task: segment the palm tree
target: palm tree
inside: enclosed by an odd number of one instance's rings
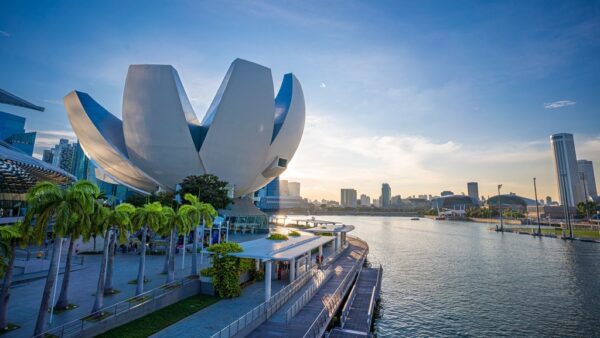
[[[128,238],[127,236],[131,231],[131,218],[137,209],[134,206],[128,203],[122,203],[115,208],[111,213],[109,223],[112,226],[114,234],[111,238],[109,249],[108,262],[107,264],[106,279],[104,287],[104,295],[112,294],[114,292],[113,283],[113,271],[115,255],[115,246],[118,240],[118,244],[125,244]]]
[[[26,200],[29,207],[23,223],[29,226],[35,217],[35,226],[32,232],[39,244],[45,237],[47,228],[51,220],[54,220],[53,228],[54,238],[53,251],[46,281],[41,299],[40,307],[34,331],[34,336],[41,334],[44,329],[48,311],[51,291],[54,286],[59,263],[59,254],[63,238],[68,233],[69,227],[73,221],[84,221],[93,212],[96,197],[99,192],[97,186],[88,181],[82,180],[63,190],[54,183],[46,182],[41,182],[37,184],[29,191]]]
[[[195,276],[198,274],[197,263],[198,239],[198,235],[197,228],[202,220],[207,228],[212,228],[213,223],[213,219],[217,214],[216,210],[210,204],[206,203],[200,202],[197,197],[191,194],[185,194],[184,198],[189,204],[193,208],[191,212],[189,217],[193,222],[193,246],[192,267],[191,274]]]
[[[171,232],[169,246],[169,254],[167,274],[167,284],[175,280],[175,248],[177,243],[178,233],[188,234],[192,229],[194,224],[191,216],[195,209],[190,205],[184,205],[179,208],[177,212],[173,212],[172,209],[167,207],[167,210],[172,210],[167,212],[169,220],[168,228]]]
[[[136,295],[143,293],[144,285],[145,271],[146,245],[148,233],[149,230],[155,232],[159,230],[164,223],[166,223],[166,217],[162,211],[162,206],[159,202],[143,205],[145,206],[137,209],[133,217],[134,229],[141,229],[142,233],[141,248],[137,282]]]
[[[17,222],[15,225],[0,227],[0,248],[3,256],[1,262],[0,271],[4,276],[4,282],[0,294],[1,305],[0,306],[0,331],[8,328],[8,307],[10,295],[9,291],[12,284],[12,279],[13,275],[16,250],[16,245],[25,243],[29,238],[31,227],[29,226],[24,226],[22,222]],[[5,257],[9,259],[7,263]]]
[[[98,229],[104,230],[104,249],[101,264],[94,304],[91,312],[94,313],[100,310],[103,306],[104,295],[107,276],[107,266],[110,254],[114,256],[114,251],[113,247],[116,236],[114,226],[116,224],[120,224],[126,227],[130,224],[129,216],[135,211],[135,207],[125,203],[118,206],[113,210],[110,210],[102,206],[98,205],[104,211],[99,213],[97,219]]]

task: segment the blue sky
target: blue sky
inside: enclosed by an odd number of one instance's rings
[[[171,63],[178,71],[197,114],[201,119],[229,65],[237,56],[271,67],[277,87],[284,73],[294,72],[302,83],[307,103],[307,122],[302,143],[285,177],[302,182],[303,195],[313,198],[339,199],[339,188],[352,187],[375,198],[383,181],[391,183],[393,195],[437,194],[444,189],[466,193],[466,181],[479,181],[481,195],[492,194],[497,183],[503,183],[506,190],[532,196],[531,177],[537,176],[541,195],[556,196],[548,135],[557,132],[575,133],[578,157],[593,160],[597,172],[600,168],[600,3],[583,1],[411,1],[366,1],[290,2],[286,1],[210,2],[188,1],[66,1],[59,3],[32,1],[3,1],[0,5],[0,87],[48,108],[43,113],[4,106],[0,109],[27,117],[27,129],[39,131],[37,153],[63,136],[74,138],[62,104],[62,97],[75,88],[87,92],[116,115],[120,116],[123,85],[129,63]]]

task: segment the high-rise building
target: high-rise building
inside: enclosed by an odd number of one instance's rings
[[[25,123],[26,119],[22,117],[4,112],[0,112],[0,141],[3,141],[13,146],[13,147],[30,156],[32,155],[36,138],[36,132],[25,132]]]
[[[479,201],[479,196],[478,183],[476,182],[468,182],[467,184],[468,192],[468,196],[472,198],[475,201]]]
[[[381,190],[382,192],[380,200],[380,206],[383,208],[387,208],[390,206],[391,200],[391,189],[389,184],[387,183],[383,183],[382,186]]]
[[[282,196],[289,196],[289,192],[288,181],[286,180],[281,180],[280,178],[279,183],[279,195]]]
[[[577,161],[578,169],[579,174],[582,181],[581,183],[584,190],[584,194],[588,195],[585,197],[592,197],[592,198],[597,196],[597,192],[594,172],[593,165],[592,161],[582,159]]]
[[[279,184],[279,177],[276,177],[266,185],[265,190],[266,188],[266,196],[278,196],[280,195]]]
[[[399,195],[391,197],[390,202],[390,206],[396,207],[400,207],[402,204],[402,200],[401,195]]]
[[[52,164],[53,158],[53,153],[51,149],[46,149],[42,151],[44,152],[43,153],[42,160],[43,161],[47,163]]]
[[[53,165],[71,173],[73,172],[73,156],[75,148],[75,144],[70,144],[67,139],[60,139],[59,143],[52,149],[52,165]]]
[[[371,205],[371,201],[370,197],[364,194],[361,194],[360,197],[360,202],[361,206],[369,206]]]
[[[557,182],[558,192],[561,204],[574,207],[580,202],[585,201],[583,189],[579,175],[573,135],[567,133],[551,134],[551,146],[553,151],[555,172]]]
[[[288,192],[289,196],[293,197],[297,197],[301,196],[300,189],[300,183],[298,182],[288,182],[287,187],[288,185]]]
[[[348,188],[350,189],[341,189],[341,195],[340,204],[343,208],[344,207],[356,208],[357,204],[357,191],[354,189]]]

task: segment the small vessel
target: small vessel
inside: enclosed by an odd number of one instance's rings
[[[417,221],[421,219],[417,217],[416,217],[410,219],[413,221]]]

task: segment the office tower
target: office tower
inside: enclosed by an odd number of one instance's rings
[[[73,156],[75,148],[75,144],[69,144],[69,141],[66,139],[60,139],[59,143],[52,149],[52,165],[60,168],[70,173],[73,172]]]
[[[594,172],[593,165],[592,161],[582,159],[577,161],[578,169],[579,174],[582,181],[581,183],[584,190],[584,194],[588,194],[586,197],[597,197],[597,192]]]
[[[288,181],[286,180],[281,180],[280,178],[279,183],[279,195],[282,196],[289,196],[289,192]]]
[[[476,182],[468,182],[467,184],[468,192],[468,196],[472,198],[474,201],[478,202],[479,200],[479,196],[478,183]]]
[[[300,183],[298,182],[288,182],[287,187],[288,185],[288,190],[289,196],[293,197],[297,197],[301,196],[300,191]]]
[[[52,150],[48,149],[44,149],[46,150],[43,150],[43,155],[42,160],[47,163],[52,164],[53,158],[53,154]]]
[[[364,194],[361,194],[360,196],[361,206],[370,206],[371,202],[371,201],[370,197]]]
[[[278,196],[280,195],[279,188],[279,177],[277,177],[267,184],[266,189],[266,196]]]
[[[401,195],[399,195],[391,197],[390,202],[390,206],[397,207],[401,206],[402,204],[402,200]]]
[[[382,190],[382,194],[379,202],[382,208],[386,208],[390,206],[391,200],[391,189],[389,184],[388,183],[384,183],[383,182],[381,192]]]
[[[0,141],[3,141],[13,146],[13,147],[30,156],[32,155],[36,138],[36,132],[25,132],[25,123],[26,119],[22,117],[4,112],[0,112]]]
[[[551,146],[553,151],[554,159],[555,174],[557,182],[558,194],[562,205],[575,206],[580,202],[585,201],[585,199],[578,171],[577,161],[573,135],[567,133],[551,134]]]
[[[357,191],[354,189],[349,188],[351,189],[341,189],[341,194],[340,205],[343,207],[347,207],[356,208],[357,204]]]

